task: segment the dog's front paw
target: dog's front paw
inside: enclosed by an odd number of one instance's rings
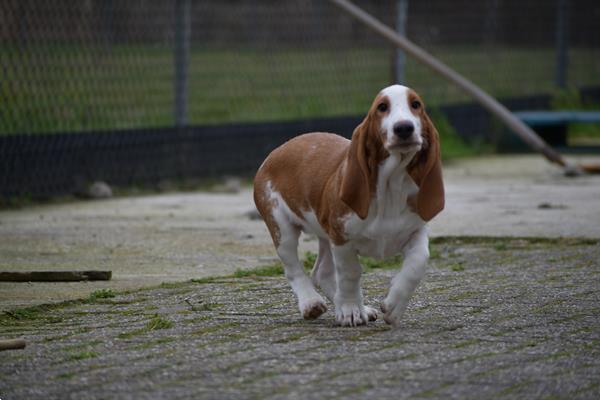
[[[327,306],[322,298],[314,298],[303,302],[299,304],[300,311],[304,319],[308,320],[317,318],[321,315],[327,311]]]
[[[336,306],[336,321],[338,325],[343,326],[353,326],[351,327],[368,324],[369,317],[366,311],[364,306],[357,304],[348,303],[344,303],[339,306]]]
[[[376,321],[378,317],[378,313],[376,309],[372,307],[368,306],[364,306],[368,319],[369,322]]]
[[[386,298],[380,305],[382,311],[384,315],[383,318],[385,322],[395,327],[399,326],[401,318],[404,313],[407,304],[403,304],[403,302],[393,302]]]

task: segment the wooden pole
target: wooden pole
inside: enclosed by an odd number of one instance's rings
[[[406,25],[408,10],[408,0],[396,0],[396,31],[400,36],[405,37],[406,35]],[[395,82],[401,84],[405,84],[406,74],[406,56],[402,50],[403,49],[397,48],[394,61],[394,74]]]
[[[329,0],[334,4],[365,25],[413,57],[418,61],[430,68],[435,72],[453,83],[473,98],[481,105],[498,118],[514,132],[518,135],[531,147],[536,151],[544,155],[548,160],[565,168],[568,173],[575,174],[581,172],[581,168],[576,165],[570,164],[559,154],[546,143],[530,128],[515,116],[504,106],[473,83],[407,39],[399,35],[393,30],[349,1],[345,0]]]
[[[83,281],[110,280],[112,276],[112,271],[93,271],[38,271],[16,272],[0,271],[0,281],[11,282],[60,282]]]
[[[26,343],[25,340],[21,339],[13,339],[11,340],[0,340],[0,351],[18,349],[22,349],[26,347]]]

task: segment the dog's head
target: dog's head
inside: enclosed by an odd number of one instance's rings
[[[354,131],[348,155],[341,187],[341,199],[347,205],[362,219],[366,218],[372,196],[375,191],[379,164],[391,154],[410,161],[406,169],[419,188],[418,194],[410,201],[411,205],[423,220],[429,221],[444,208],[444,189],[441,168],[439,136],[437,131],[425,110],[424,103],[414,90],[400,85],[393,85],[382,90],[376,97],[363,121]]]

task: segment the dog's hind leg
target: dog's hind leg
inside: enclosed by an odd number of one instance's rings
[[[314,284],[320,288],[329,300],[333,302],[336,290],[335,271],[333,259],[329,240],[323,238],[319,238],[319,246],[318,255],[311,273],[311,277]]]
[[[289,282],[298,300],[298,305],[301,313],[304,319],[316,319],[327,310],[324,300],[317,292],[311,280],[306,274],[300,261],[297,254],[298,240],[300,233],[299,228],[286,221],[283,223],[279,222],[280,236],[280,241],[276,250],[284,266],[285,275]]]
[[[324,300],[317,292],[312,282],[305,272],[299,260],[297,251],[300,229],[297,224],[292,223],[292,213],[286,205],[284,200],[273,191],[270,182],[266,181],[259,170],[255,179],[254,196],[255,203],[269,230],[278,255],[284,266],[285,274],[297,298],[300,311],[305,319],[316,319],[327,310]]]

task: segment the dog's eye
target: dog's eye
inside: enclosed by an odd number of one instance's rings
[[[411,107],[416,110],[420,108],[421,106],[421,102],[417,101],[419,100],[414,100],[413,102],[412,100]]]
[[[386,103],[381,103],[377,106],[377,110],[380,112],[386,112],[388,109],[388,104]]]

